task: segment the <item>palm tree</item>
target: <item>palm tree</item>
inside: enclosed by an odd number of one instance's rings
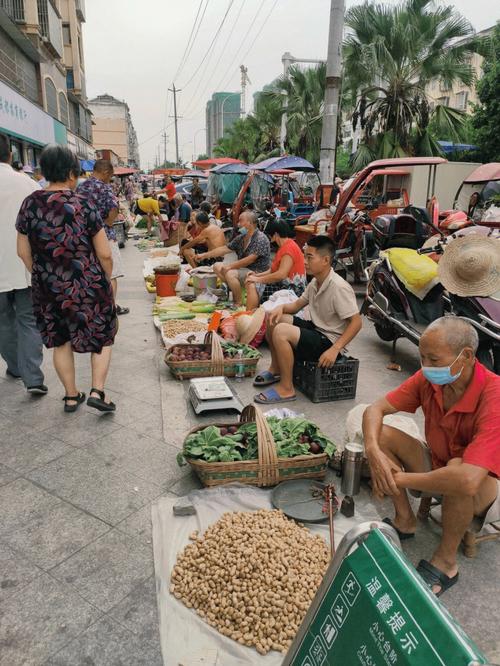
[[[345,23],[349,33],[344,42],[344,101],[349,99],[353,109],[353,127],[360,123],[362,130],[362,141],[354,159],[355,170],[377,157],[396,157],[415,154],[420,155],[441,154],[440,148],[429,129],[430,121],[435,128],[446,130],[447,135],[459,139],[465,123],[465,113],[440,104],[433,107],[425,91],[426,85],[434,80],[440,80],[449,88],[456,81],[470,86],[475,76],[469,62],[470,55],[478,49],[471,24],[451,7],[435,5],[434,0],[403,0],[398,6],[391,6],[366,2],[348,10]]]
[[[287,132],[286,147],[289,152],[305,158],[316,164],[319,164],[323,107],[326,76],[326,64],[321,64],[316,67],[308,68],[303,70],[296,66],[290,68],[287,77],[283,76],[278,79],[273,86],[274,90],[268,93],[272,97],[281,104],[283,93],[287,94]]]

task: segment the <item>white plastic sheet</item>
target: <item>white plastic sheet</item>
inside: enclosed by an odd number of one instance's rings
[[[189,535],[196,529],[201,534],[227,511],[250,511],[273,508],[271,504],[271,491],[234,484],[217,488],[194,491],[184,498],[161,497],[152,507],[153,546],[159,614],[161,647],[165,666],[246,666],[252,664],[268,666],[280,666],[284,656],[274,651],[264,656],[259,655],[255,649],[244,646],[220,634],[202,620],[194,611],[187,608],[169,592],[170,575],[178,554],[189,543]],[[379,518],[375,507],[366,494],[360,494],[356,499],[356,512],[353,518],[345,518],[340,512],[334,519],[336,546],[347,531],[358,523]],[[180,503],[194,505],[197,515],[185,516],[173,516],[173,506]],[[322,535],[329,544],[328,524],[310,524],[311,531]]]

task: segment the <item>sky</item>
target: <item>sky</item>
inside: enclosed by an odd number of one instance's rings
[[[205,151],[205,106],[212,93],[222,91],[240,91],[240,64],[246,65],[251,84],[247,86],[246,111],[251,110],[252,95],[283,72],[281,56],[288,51],[297,58],[326,59],[330,0],[86,0],[86,17],[83,40],[88,98],[107,93],[127,102],[138,137],[142,169],[153,168],[159,149],[162,162],[164,153],[163,130],[167,135],[167,159],[175,161],[175,139],[173,119],[173,95],[168,90],[174,82],[179,92],[177,96],[179,150],[182,160],[188,161]],[[500,17],[500,3],[496,0],[456,0],[450,3],[469,20],[476,31],[492,26]],[[186,53],[191,30],[195,26],[193,47]],[[358,4],[360,0],[346,0],[346,7]],[[387,4],[396,4],[398,0],[385,0]]]

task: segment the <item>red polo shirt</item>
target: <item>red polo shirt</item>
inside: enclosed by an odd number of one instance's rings
[[[408,379],[398,388],[387,394],[386,398],[396,410],[413,413],[421,406],[425,417],[425,428],[426,440],[432,454],[433,468],[444,467],[451,458],[462,458],[463,462],[483,467],[496,477],[500,477],[500,377],[489,371],[480,363],[476,361],[472,380],[460,400],[445,413],[443,407],[443,387],[431,384],[423,375],[421,370]]]

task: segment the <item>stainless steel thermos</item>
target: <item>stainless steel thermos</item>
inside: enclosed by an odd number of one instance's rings
[[[363,457],[363,445],[356,443],[346,443],[342,456],[342,474],[341,491],[343,494],[351,497],[359,493],[360,487],[361,472]]]

